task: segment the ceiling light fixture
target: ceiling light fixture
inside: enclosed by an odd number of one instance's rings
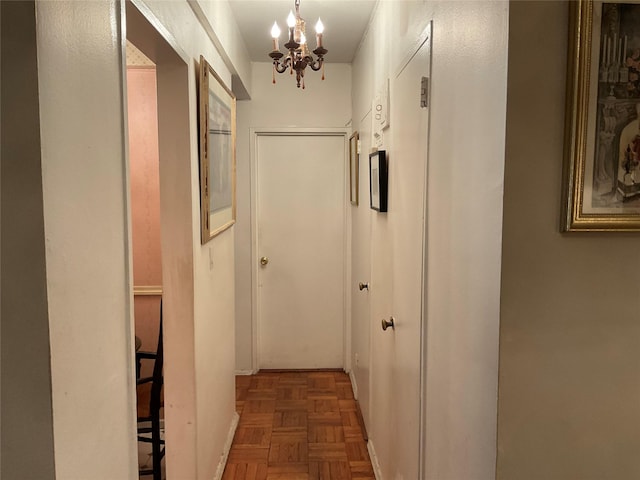
[[[296,74],[297,87],[305,88],[304,79],[304,73],[307,66],[316,71],[322,69],[322,80],[324,80],[324,56],[328,51],[323,47],[322,42],[324,26],[319,18],[315,26],[317,47],[313,52],[317,56],[317,60],[313,58],[310,53],[307,45],[305,27],[305,21],[300,17],[299,10],[300,0],[295,0],[295,17],[291,10],[287,19],[289,34],[288,42],[284,46],[289,52],[281,63],[282,56],[286,56],[279,50],[278,39],[281,32],[276,22],[274,22],[271,32],[273,43],[273,50],[269,55],[273,61],[273,82],[275,85],[275,72],[284,73],[289,69],[292,75],[295,69]]]

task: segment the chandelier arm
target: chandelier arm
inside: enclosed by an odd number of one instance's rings
[[[273,63],[275,68],[278,73],[283,73],[287,70],[288,66],[288,62],[284,61],[286,62],[281,63],[277,61],[274,61]]]
[[[284,60],[281,63],[279,58],[274,58],[273,63],[273,65],[275,69],[278,73],[283,73],[291,66],[292,62],[292,61],[290,56],[286,56]]]
[[[311,61],[307,63],[313,71],[317,71],[320,70],[324,61],[322,57],[316,60],[314,60],[310,57],[308,57]]]

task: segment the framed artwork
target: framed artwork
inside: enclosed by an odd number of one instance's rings
[[[640,231],[640,4],[595,2],[591,0],[571,1],[569,58],[567,81],[567,96],[563,206],[561,231]]]
[[[370,205],[371,209],[381,212],[387,212],[388,168],[385,150],[379,150],[369,155],[369,167],[370,189]]]
[[[349,153],[350,175],[350,200],[352,205],[358,205],[359,199],[359,161],[358,144],[359,136],[358,132],[354,132],[349,140]]]
[[[205,243],[234,224],[236,216],[236,201],[235,197],[236,171],[235,147],[236,141],[236,99],[234,95],[205,59],[201,55],[199,78],[199,127],[200,169],[201,219],[201,243]]]

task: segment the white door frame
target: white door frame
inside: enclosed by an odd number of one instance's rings
[[[430,88],[431,84],[432,70],[430,65],[429,72],[429,85],[427,93],[428,102],[428,125],[427,138],[423,141],[427,142],[426,155],[427,154],[424,177],[424,190],[422,203],[424,223],[423,222],[422,282],[423,296],[421,302],[420,354],[420,381],[419,424],[419,454],[418,458],[419,466],[419,478],[425,478],[426,472],[426,419],[427,407],[426,402],[427,396],[426,392],[427,386],[427,345],[428,323],[427,312],[428,290],[427,264],[428,256],[428,203],[429,154],[431,123],[431,95]],[[432,36],[433,20],[429,20],[414,42],[405,50],[405,54],[396,68],[394,77],[398,78],[406,67],[425,44],[429,45],[430,53],[430,59],[432,59]]]
[[[250,128],[250,163],[251,199],[250,203],[251,215],[251,321],[252,368],[254,373],[259,370],[260,363],[259,359],[258,298],[257,280],[259,271],[258,267],[257,234],[258,229],[257,198],[258,187],[257,170],[257,143],[260,136],[337,136],[343,138],[345,161],[348,157],[348,140],[352,129],[343,127],[331,128],[290,128]],[[350,202],[345,202],[343,208],[343,276],[344,283],[343,322],[343,363],[345,371],[350,372],[351,329],[351,319],[350,315],[351,301],[350,293],[347,287],[350,283],[351,272],[349,247],[351,235],[348,204]],[[346,160],[344,166],[345,177],[344,186],[345,198],[349,198],[347,189],[349,185],[348,178],[348,164]]]

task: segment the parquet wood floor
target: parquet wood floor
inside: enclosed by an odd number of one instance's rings
[[[236,376],[236,404],[240,419],[222,480],[375,480],[366,445],[366,433],[362,430],[357,404],[354,398],[349,378],[344,372],[330,371],[289,371],[285,372],[261,372],[252,376]]]

